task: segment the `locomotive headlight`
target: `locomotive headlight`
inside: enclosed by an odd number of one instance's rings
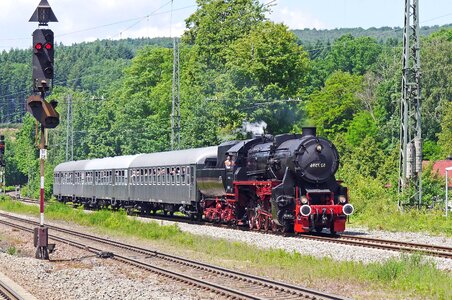
[[[321,144],[317,144],[316,149],[318,152],[321,152],[323,148]]]
[[[342,210],[344,214],[348,216],[349,215],[350,215],[354,212],[354,208],[351,204],[348,204],[344,205]]]
[[[301,203],[303,204],[307,204],[308,202],[308,198],[306,196],[302,196],[301,199]]]
[[[347,200],[345,196],[344,195],[340,195],[339,198],[339,202],[342,204],[346,203]]]
[[[304,205],[300,207],[300,213],[301,215],[306,217],[310,215],[311,213],[311,207],[308,205]]]

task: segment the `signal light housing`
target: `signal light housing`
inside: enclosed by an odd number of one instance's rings
[[[55,128],[59,123],[59,114],[55,109],[57,105],[57,101],[51,101],[50,103],[42,99],[37,95],[33,95],[28,98],[27,103],[27,110],[42,124],[44,128]]]
[[[45,91],[49,90],[51,85],[51,81],[54,77],[54,70],[53,66],[54,62],[54,35],[52,30],[48,29],[38,29],[33,32],[33,38],[34,52],[32,64],[33,66],[33,72],[32,76],[34,84],[33,86],[35,92]]]

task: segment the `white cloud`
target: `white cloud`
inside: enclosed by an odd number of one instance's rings
[[[318,28],[327,28],[327,25],[319,19],[311,15],[307,12],[291,7],[285,6],[279,4],[272,8],[272,12],[270,16],[270,19],[276,22],[280,22],[285,24],[291,29]]]
[[[115,39],[120,38],[125,38],[154,37],[171,37],[180,36],[183,34],[185,27],[185,23],[181,22],[172,25],[172,31],[169,27],[154,26],[143,24],[140,28],[123,31],[116,35],[110,37]]]

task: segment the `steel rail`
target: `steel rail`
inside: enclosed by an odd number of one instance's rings
[[[218,275],[226,279],[230,279],[256,286],[254,287],[245,287],[245,290],[250,292],[244,293],[234,289],[228,288],[223,285],[217,285],[211,282],[203,281],[204,284],[211,285],[218,289],[225,289],[231,293],[235,293],[235,297],[240,296],[240,298],[253,299],[267,299],[258,295],[272,290],[277,293],[281,293],[281,295],[271,297],[277,299],[288,299],[288,297],[311,299],[345,299],[341,297],[328,294],[294,285],[284,283],[257,276],[247,274],[219,267],[212,266],[207,264],[143,248],[83,233],[55,226],[47,225],[51,229],[67,234],[74,235],[78,237],[105,244],[145,255],[149,258],[155,258],[167,261],[189,267],[195,270],[201,270],[209,273]],[[36,225],[36,222],[0,213],[0,216],[9,218],[18,221]],[[135,264],[140,262],[134,260]],[[161,270],[168,271],[167,269],[159,269]],[[122,256],[121,259],[127,259]],[[97,252],[101,250],[96,249]],[[1,223],[5,222],[0,220]]]
[[[238,299],[262,299],[245,293],[214,284],[185,275],[177,273],[142,262],[132,258],[130,258],[116,254],[114,254],[112,258],[113,259],[132,266],[147,270],[162,276],[181,282],[199,287],[199,288],[212,291],[218,294]],[[66,244],[98,255],[103,252],[103,250],[64,238],[49,234],[49,238]],[[24,231],[32,233],[33,229],[13,223],[2,220],[0,220],[0,224]]]
[[[419,253],[426,255],[450,259],[452,259],[452,248],[443,246],[439,246],[396,241],[374,238],[357,237],[348,235],[340,235],[337,237],[331,237],[315,235],[299,235],[300,238],[332,243],[370,248],[400,252]]]
[[[4,282],[0,279],[0,299],[9,300],[26,300],[18,294],[10,287]]]
[[[450,259],[452,259],[452,248],[450,247],[404,242],[382,239],[363,237],[359,237],[343,234],[336,236],[317,235],[307,234],[291,234],[268,231],[269,232],[261,231],[252,231],[256,232],[274,234],[281,234],[285,236],[319,241],[333,243],[384,250],[401,252],[418,253],[426,255]],[[205,225],[233,229],[235,228],[228,226],[222,226],[222,224],[217,224],[201,221],[193,221],[186,218],[180,217],[150,216],[151,219],[164,220],[176,222],[184,222],[190,224]],[[244,231],[249,231],[249,227],[238,227],[234,229],[237,229]],[[32,203],[38,203],[28,198],[23,202]]]

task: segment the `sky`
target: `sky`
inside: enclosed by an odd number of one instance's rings
[[[55,41],[67,45],[99,39],[111,39],[144,37],[179,36],[183,33],[185,26],[184,20],[196,10],[196,0],[48,0],[59,22],[49,24],[49,28],[55,32]],[[362,0],[258,0],[270,7],[272,12],[267,17],[273,21],[284,23],[291,29],[302,29],[306,28],[329,29],[348,27],[364,27],[362,28],[389,26],[402,26],[404,15],[404,0],[382,0],[378,1]],[[12,48],[27,48],[31,46],[31,35],[37,24],[28,21],[41,0],[0,0],[0,50],[8,50]],[[452,23],[452,0],[420,0],[420,26],[442,25]]]

